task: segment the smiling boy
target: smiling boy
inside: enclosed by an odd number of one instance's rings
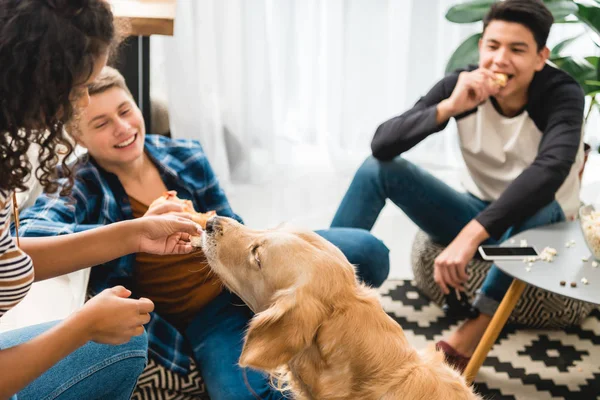
[[[582,131],[584,96],[579,84],[564,72],[546,64],[550,50],[545,45],[554,18],[540,0],[507,0],[494,3],[484,19],[483,35],[479,43],[479,65],[456,71],[441,80],[407,112],[380,124],[372,141],[372,154],[359,169],[332,222],[332,227],[347,226],[371,229],[388,197],[436,242],[447,246],[435,261],[433,277],[444,293],[463,287],[467,280],[466,266],[482,243],[497,244],[521,231],[574,217],[579,204],[579,173],[583,160]],[[513,279],[492,266],[473,304],[482,313],[475,319],[466,321],[447,340],[437,343],[445,352],[448,360],[460,369],[465,367]],[[444,129],[451,118],[455,119],[466,170],[462,177],[463,191],[457,191],[399,155],[431,135]],[[507,82],[498,82],[498,76],[505,77]]]

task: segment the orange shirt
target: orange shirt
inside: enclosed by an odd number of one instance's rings
[[[222,290],[222,283],[210,269],[203,253],[199,251],[191,254],[181,255],[157,255],[145,253],[137,253],[134,272],[134,282],[136,295],[149,298],[155,305],[155,311],[181,331],[189,324],[199,310],[218,295]],[[144,215],[147,210],[148,206],[129,196],[134,218],[138,218]]]

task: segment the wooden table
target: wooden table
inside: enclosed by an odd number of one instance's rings
[[[112,7],[113,13],[116,19],[126,19],[130,22],[131,27],[128,34],[132,36],[149,36],[153,34],[167,35],[172,36],[174,32],[174,24],[176,5],[176,0],[108,0]]]
[[[174,24],[176,9],[176,0],[106,0],[110,3],[115,20],[126,19],[129,23],[129,30],[125,33],[130,36],[122,47],[115,67],[122,73],[129,88],[144,117],[147,132],[152,133],[150,95],[150,36],[158,34],[172,36],[174,32]]]
[[[519,244],[521,239],[527,240],[528,244],[534,246],[540,252],[546,247],[556,248],[558,254],[551,263],[540,261],[535,262],[528,272],[526,268],[527,264],[522,261],[496,261],[495,265],[501,270],[514,278],[513,282],[493,317],[467,367],[464,373],[466,380],[471,384],[524,290],[527,284],[571,298],[600,305],[600,267],[593,268],[594,258],[586,244],[578,221],[570,221],[531,229],[520,233],[512,238]],[[565,243],[575,240],[575,246],[566,249]],[[585,278],[590,282],[586,285],[580,281]],[[575,282],[577,287],[571,287],[571,282]],[[502,244],[510,246],[509,242]],[[565,282],[564,286],[559,283]]]

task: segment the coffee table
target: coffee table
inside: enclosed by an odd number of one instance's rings
[[[514,243],[504,241],[503,246],[518,246],[523,238],[527,240],[528,244],[535,247],[540,252],[546,247],[551,247],[557,250],[557,254],[552,262],[536,261],[527,272],[528,264],[522,261],[496,261],[495,265],[501,270],[514,278],[513,282],[504,297],[498,309],[494,315],[466,369],[464,375],[468,383],[472,382],[509,317],[527,284],[575,299],[600,305],[600,267],[592,268],[593,257],[585,242],[580,226],[579,221],[569,221],[528,230],[513,236]],[[576,241],[573,247],[567,248],[566,243],[572,241]],[[581,283],[582,278],[588,279],[588,284]],[[576,287],[571,286],[572,281],[576,283]],[[585,257],[589,257],[588,261],[582,261]],[[561,281],[565,282],[564,286],[560,285]]]

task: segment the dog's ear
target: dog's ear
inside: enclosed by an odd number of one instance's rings
[[[289,362],[292,357],[311,344],[316,333],[326,314],[325,308],[312,296],[305,293],[300,289],[295,291],[289,290],[278,294],[278,298],[272,306],[266,310],[257,314],[250,323],[241,355],[239,361],[240,367],[248,367],[268,371],[272,371]]]

